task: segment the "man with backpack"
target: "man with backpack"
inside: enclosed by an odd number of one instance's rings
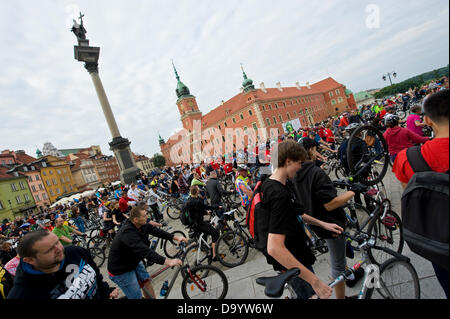
[[[300,268],[300,277],[296,277],[289,282],[296,292],[298,299],[308,299],[315,294],[322,299],[330,298],[333,290],[315,275],[312,266],[316,259],[307,244],[308,238],[302,225],[298,219],[298,215],[302,215],[304,222],[321,227],[338,235],[344,230],[337,225],[323,222],[304,214],[304,208],[300,206],[295,198],[293,185],[289,181],[301,167],[301,163],[306,159],[307,155],[303,147],[291,139],[279,144],[278,149],[278,166],[272,175],[257,183],[255,195],[252,201],[249,215],[247,220],[251,232],[253,231],[257,248],[263,252],[267,259],[268,263],[273,265],[274,270],[282,272],[292,268]],[[256,204],[259,198],[260,202]]]
[[[449,232],[448,215],[449,157],[449,90],[445,89],[429,96],[423,103],[424,117],[424,122],[432,128],[435,134],[435,138],[419,147],[415,146],[398,153],[393,166],[393,172],[405,190],[402,196],[402,217],[405,240],[414,252],[431,261],[438,280],[448,299],[449,271],[448,263],[449,253]]]

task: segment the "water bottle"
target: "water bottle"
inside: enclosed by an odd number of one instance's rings
[[[155,238],[153,241],[152,239],[151,248],[153,250],[155,250],[157,245],[157,241]]]
[[[163,284],[160,291],[160,296],[162,297],[166,296],[168,288],[168,281],[166,280]]]

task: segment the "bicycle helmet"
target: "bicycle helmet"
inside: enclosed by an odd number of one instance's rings
[[[239,171],[244,170],[249,170],[248,166],[244,164],[240,164],[239,163],[238,168]]]
[[[384,118],[384,122],[387,127],[393,127],[399,124],[399,117],[397,115],[393,114],[386,114],[386,116]]]
[[[352,132],[360,126],[360,123],[352,123],[348,125],[345,129],[345,131],[346,131],[350,133]]]

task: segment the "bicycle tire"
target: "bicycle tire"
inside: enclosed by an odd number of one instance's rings
[[[364,125],[357,128],[351,135],[348,141],[347,152],[347,161],[350,172],[351,175],[360,182],[365,185],[370,186],[374,185],[380,182],[386,175],[389,164],[390,159],[388,151],[387,143],[382,134],[377,128],[371,125]],[[384,160],[383,167],[379,175],[373,179],[369,179],[359,176],[363,173],[358,174],[360,167],[355,166],[359,163],[354,163],[352,152],[352,146],[356,144],[357,139],[361,139],[358,137],[364,130],[372,131],[376,136],[381,144],[383,150],[382,150],[381,154],[377,154]],[[372,171],[373,167],[373,160],[375,155],[371,157],[372,163],[366,170],[368,172]]]
[[[346,176],[346,174],[344,168],[339,165],[335,167],[334,171],[336,179],[340,180],[341,179],[345,178]]]
[[[198,284],[207,289],[208,287],[212,289],[204,296],[199,299],[225,299],[228,291],[228,281],[225,275],[221,270],[216,267],[209,265],[201,265],[190,269],[192,275],[197,277],[197,280],[202,282]],[[199,292],[200,290],[196,283],[192,281],[191,277],[185,275],[182,282],[181,287],[182,295],[184,299],[196,299],[195,297],[201,296],[199,294],[195,295],[191,295],[192,293]],[[218,293],[218,289],[221,289],[220,293]]]
[[[387,260],[380,266],[379,279],[380,288],[369,288],[366,294],[366,299],[420,299],[420,283],[417,272],[411,263],[403,261],[394,257]],[[409,295],[405,296],[398,296],[397,292],[399,289],[401,294],[402,288]],[[393,283],[388,279],[392,279]]]
[[[219,262],[223,265],[230,268],[238,266],[243,264],[246,260],[248,256],[249,252],[249,247],[244,235],[240,231],[235,230],[235,231],[225,233],[220,236],[216,244],[216,253],[218,257]],[[228,258],[230,257],[235,257],[235,260]]]
[[[199,248],[198,242],[186,248],[186,250],[183,256],[182,255],[182,260],[184,263],[187,259],[187,263],[193,267],[197,266],[201,264],[205,264],[205,261],[209,266],[212,262],[212,255],[209,249],[203,245],[201,245],[201,251],[200,256],[197,260],[197,252]]]
[[[89,249],[90,254],[93,260],[99,269],[102,266],[106,259],[106,255],[104,250],[101,247],[95,246],[93,248]]]
[[[173,204],[169,204],[166,208],[166,212],[169,218],[173,219],[171,220],[176,220],[180,218],[181,213],[181,209],[177,206]]]
[[[380,243],[388,243],[383,246],[393,250],[400,254],[402,252],[404,245],[403,231],[402,224],[400,217],[393,211],[389,210],[386,215],[385,219],[390,217],[395,219],[395,223],[392,227],[396,229],[390,229],[390,227],[386,226],[385,222],[380,219],[382,212],[379,212],[377,217],[376,215],[369,224],[367,232],[370,237],[376,238],[376,245],[380,247]],[[369,249],[368,254],[369,260],[374,264],[380,265],[384,263],[391,255],[381,250]],[[388,256],[388,258],[383,258],[383,256]],[[398,245],[396,249],[394,245]],[[396,232],[395,234],[392,232]]]
[[[175,258],[178,252],[177,248],[175,247],[179,245],[173,240],[165,240],[164,242],[163,249],[165,256],[172,259]],[[182,237],[186,237],[186,235],[181,231],[174,231],[170,233],[174,235],[178,235]]]

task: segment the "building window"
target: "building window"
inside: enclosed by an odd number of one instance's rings
[[[329,96],[332,97],[333,97],[333,92],[331,92],[333,91],[329,92]]]
[[[23,203],[22,202],[22,198],[21,200],[20,196],[16,196],[16,202],[19,204]]]
[[[52,189],[50,189],[50,192],[51,196],[54,196],[54,193]]]
[[[234,117],[232,119],[233,124],[234,123],[236,123],[236,121]]]
[[[335,90],[336,95],[339,95],[340,94],[340,90],[338,89]]]
[[[253,122],[252,125],[255,130],[257,130],[257,126],[256,122]]]
[[[38,203],[40,200],[40,199],[39,195],[35,195],[35,198]]]
[[[240,115],[240,119],[243,120],[244,118],[242,112]]]
[[[265,105],[262,105],[262,111],[265,111]]]
[[[268,106],[269,110],[272,110],[272,108],[270,104]]]
[[[24,194],[24,196],[25,202],[29,202],[30,200],[29,196],[27,195],[29,194]]]
[[[31,187],[33,192],[37,192],[36,191],[35,185],[31,185],[33,186]]]
[[[301,109],[299,112],[299,115],[303,115],[303,111]]]
[[[250,110],[248,110],[248,113],[251,117],[252,115],[252,111]]]
[[[1,201],[0,202],[0,210],[4,209],[4,208]]]
[[[57,170],[57,174],[60,175],[61,173],[61,172],[58,168]]]
[[[13,191],[17,191],[18,190],[15,183],[14,183],[10,185],[12,186],[11,187]]]
[[[270,119],[268,118],[266,118],[266,122],[269,127],[270,125]]]
[[[287,119],[290,120],[290,115],[287,111],[287,115],[286,113],[287,116]]]
[[[51,184],[50,180],[47,180],[46,182],[47,186],[49,186],[50,188]]]
[[[44,190],[44,188],[42,184],[39,184],[39,188],[40,190]]]
[[[277,108],[278,110],[278,104],[276,103],[274,105],[276,110]]]
[[[276,117],[274,116],[271,118],[273,119],[273,123],[276,124],[277,122],[276,121]]]
[[[59,188],[56,188],[56,194],[60,194],[60,192]]]
[[[221,126],[219,125],[218,124],[218,129],[221,130]]]
[[[23,171],[27,172],[28,170],[28,169],[25,165],[23,168]]]
[[[331,104],[334,105],[336,104],[336,100],[332,99],[334,100],[331,100]]]
[[[281,113],[279,116],[280,122],[284,122],[283,121]]]
[[[41,163],[42,167],[47,167],[47,166],[46,162],[43,162]]]
[[[53,185],[57,185],[56,179],[53,178],[52,181],[53,181]]]
[[[298,116],[297,115],[296,111],[293,111],[294,117]]]
[[[42,171],[43,176],[47,176],[46,172],[44,171]]]
[[[338,97],[338,103],[340,103],[344,100],[343,99],[342,97]]]
[[[67,173],[67,172],[65,168],[63,170],[64,175],[65,174]]]
[[[64,183],[64,178],[62,176],[60,179],[61,183]]]
[[[227,127],[227,123],[225,122],[224,121],[224,126]]]
[[[48,199],[47,194],[45,193],[43,193],[42,196],[44,200]]]
[[[35,180],[37,181],[41,180],[40,179],[39,175],[35,175]]]

